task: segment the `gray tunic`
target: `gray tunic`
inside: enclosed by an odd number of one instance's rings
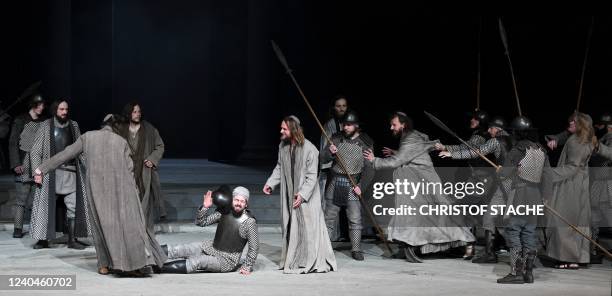
[[[274,189],[280,184],[280,189],[283,243],[281,258],[279,266],[286,273],[328,272],[337,269],[336,261],[328,234],[321,205],[320,189],[317,183],[317,174],[319,158],[317,148],[306,139],[304,145],[295,147],[295,162],[293,172],[290,149],[290,145],[282,143],[279,145],[278,162],[266,184]],[[304,200],[300,207],[295,209],[292,207],[294,196],[298,192]]]
[[[572,224],[576,226],[584,233],[590,236],[591,210],[590,204],[588,162],[593,148],[592,144],[581,144],[575,135],[571,135],[564,146],[559,159],[557,167],[552,169],[552,176],[554,184],[554,193],[549,205]],[[547,256],[560,261],[575,263],[588,263],[590,259],[589,250],[589,241],[578,234],[559,219],[551,215],[547,215],[547,247],[546,252]]]
[[[443,251],[450,248],[464,245],[475,240],[474,236],[467,227],[447,227],[453,223],[448,216],[396,215],[391,218],[387,230],[388,239],[400,241],[412,246],[421,246],[421,253],[429,253]],[[399,150],[392,156],[385,158],[375,158],[373,164],[376,170],[394,168],[393,180],[406,180],[410,182],[441,182],[440,178],[434,168],[428,152],[433,148],[431,144],[422,144],[429,140],[429,136],[415,130],[402,135]],[[450,204],[448,197],[441,195],[423,195],[419,193],[412,199],[404,194],[395,194],[395,208],[403,205],[412,206],[418,209],[420,205]]]
[[[155,238],[154,233],[146,228],[145,220],[133,176],[132,162],[129,155],[130,150],[126,141],[120,136],[112,132],[110,128],[106,127],[100,130],[88,132],[78,138],[76,142],[42,164],[39,168],[44,174],[65,162],[81,155],[85,155],[87,172],[86,185],[88,201],[88,211],[91,221],[99,268],[105,266],[116,270],[130,271],[138,269],[148,265],[162,265],[167,258]]]

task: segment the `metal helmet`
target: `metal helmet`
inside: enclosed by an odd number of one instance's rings
[[[490,127],[494,127],[502,129],[505,129],[506,127],[506,123],[503,117],[499,116],[495,116],[497,117],[493,117],[491,121],[490,120],[488,126]]]
[[[598,122],[597,124],[602,125],[611,125],[612,123],[612,114],[608,113],[610,112],[605,112],[599,117]]]
[[[516,131],[520,131],[533,129],[533,126],[531,120],[524,116],[519,116],[515,118],[514,118],[511,124],[511,128]]]
[[[345,113],[345,114],[342,121],[344,123],[355,124],[359,124],[359,118],[356,112],[351,110],[350,110]]]
[[[212,192],[212,196],[213,204],[217,207],[217,211],[221,212],[223,214],[229,213],[231,209],[232,201],[232,191],[228,185],[223,185]]]
[[[28,102],[30,108],[34,108],[35,107],[40,103],[44,103],[44,99],[42,98],[41,94],[37,93],[31,96]]]
[[[471,118],[474,119],[478,120],[481,125],[484,125],[488,123],[489,117],[488,113],[486,111],[482,110],[475,110],[472,114]]]

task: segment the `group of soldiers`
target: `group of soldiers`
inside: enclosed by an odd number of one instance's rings
[[[465,143],[458,145],[445,145],[436,141],[432,143],[427,136],[413,129],[411,120],[402,112],[394,112],[390,120],[390,129],[400,140],[399,150],[394,150],[386,147],[382,149],[383,158],[374,158],[372,139],[359,130],[359,122],[356,112],[350,109],[346,97],[338,97],[334,100],[332,117],[325,125],[326,134],[333,134],[330,142],[322,136],[320,158],[321,162],[320,185],[325,194],[323,208],[330,237],[334,239],[338,227],[337,216],[339,207],[345,207],[349,225],[349,236],[352,246],[352,258],[363,261],[360,245],[362,225],[360,197],[378,169],[394,168],[393,178],[406,177],[410,180],[437,180],[429,154],[435,152],[441,157],[467,161],[470,168],[469,181],[485,184],[484,192],[470,202],[492,205],[525,206],[545,204],[598,243],[600,229],[609,229],[612,216],[612,162],[609,151],[612,146],[612,120],[610,114],[604,113],[595,124],[589,115],[577,111],[569,117],[567,130],[555,135],[546,135],[546,145],[540,144],[537,130],[526,116],[518,116],[509,125],[500,117],[491,117],[482,110],[473,111],[469,124],[473,134]],[[535,216],[509,216],[483,215],[481,221],[471,224],[474,234],[477,226],[484,230],[485,246],[483,253],[475,257],[474,235],[460,231],[444,232],[421,226],[423,222],[409,218],[393,217],[387,228],[386,239],[399,243],[405,254],[394,255],[412,262],[422,262],[418,255],[444,250],[448,247],[432,247],[441,241],[451,242],[450,247],[465,246],[464,258],[476,263],[498,263],[496,248],[501,248],[499,241],[505,241],[510,255],[511,272],[497,283],[533,283],[534,279],[532,271],[539,247],[537,230],[542,229],[544,234],[543,251],[539,256],[542,261],[561,269],[576,269],[589,263],[602,263],[602,252],[558,217],[546,214],[545,219]],[[549,151],[563,147],[556,167],[551,167],[548,156]],[[416,203],[396,196],[395,206]],[[428,203],[447,203],[444,199],[429,199]],[[439,220],[431,225],[445,226],[452,225]],[[457,229],[468,229],[467,225],[457,225]],[[487,161],[498,164],[494,168]],[[350,177],[357,183],[349,182]]]

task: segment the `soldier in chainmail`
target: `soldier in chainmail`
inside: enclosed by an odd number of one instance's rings
[[[349,235],[352,247],[352,257],[356,260],[360,261],[364,259],[360,244],[361,240],[362,224],[361,205],[359,198],[362,188],[366,188],[374,177],[374,172],[370,162],[365,161],[363,157],[363,151],[373,149],[373,142],[371,138],[360,131],[358,115],[353,111],[348,111],[343,120],[343,131],[333,135],[332,140],[333,144],[329,144],[320,152],[320,159],[321,163],[332,161],[331,172],[332,176],[325,192],[325,219],[329,234],[334,232],[335,222],[341,207],[345,207],[349,224]],[[339,162],[337,156],[338,154],[346,166],[346,172]],[[357,183],[354,188],[349,180],[349,174]]]
[[[333,104],[330,109],[330,118],[324,125],[325,133],[330,137],[335,134],[342,132],[342,120],[349,107],[347,99],[344,95],[338,95],[334,97]],[[332,166],[332,161],[327,162],[321,162],[319,166],[319,185],[321,193],[325,193],[325,191],[331,175],[330,171]],[[346,225],[345,220],[336,219],[334,222],[334,231],[329,233],[331,240],[334,241],[341,240],[341,238],[346,238]],[[319,146],[319,151],[322,151],[328,143],[325,135],[321,134]],[[326,205],[325,198],[321,198],[323,212],[325,211]]]
[[[191,273],[203,271],[212,272],[231,272],[236,270],[240,267],[240,273],[246,275],[251,273],[257,257],[259,248],[259,241],[256,220],[246,209],[249,197],[249,190],[240,186],[229,192],[228,186],[223,186],[214,192],[208,191],[204,198],[204,202],[197,212],[196,225],[204,227],[218,222],[218,224],[214,240],[178,245],[161,245],[167,252],[168,260],[175,260],[164,264],[161,272],[172,273]],[[240,258],[244,248],[248,243],[248,249],[244,263],[240,266]],[[216,211],[210,209],[213,203],[218,207]]]
[[[501,164],[505,162],[506,156],[512,145],[511,137],[506,130],[505,121],[500,117],[495,117],[489,123],[488,133],[492,137],[483,144],[475,147],[484,155],[493,155],[496,163]],[[472,263],[497,263],[498,261],[494,246],[494,242],[497,236],[501,236],[496,226],[500,225],[499,216],[487,214],[483,218],[482,224],[485,231],[485,254],[476,257],[472,259]],[[488,203],[489,207],[496,205],[505,205],[507,192],[509,192],[512,183],[510,179],[507,179],[502,182],[499,180],[493,180],[495,184],[495,188],[490,200]],[[467,147],[460,149],[451,149],[452,152],[448,151],[440,151],[439,156],[444,158],[449,156],[453,159],[479,159],[480,157],[475,151]]]
[[[39,94],[35,94],[30,98],[29,105],[30,108],[28,112],[16,117],[12,125],[9,141],[9,148],[10,166],[14,172],[16,185],[16,199],[14,207],[14,227],[13,238],[23,238],[23,226],[25,210],[32,196],[34,189],[34,185],[32,176],[30,159],[29,155],[31,150],[38,127],[44,119],[43,112],[45,107],[45,103],[43,99]]]
[[[464,200],[476,201],[483,204],[488,203],[490,198],[495,190],[494,173],[494,169],[487,163],[479,157],[474,158],[466,158],[471,171],[469,179],[467,181],[474,184],[481,183],[485,185],[483,194],[476,196]],[[489,116],[487,112],[483,110],[477,110],[472,113],[470,121],[470,127],[472,134],[467,142],[473,147],[478,147],[485,144],[490,135],[487,132],[487,127],[489,120]],[[457,145],[444,145],[440,143],[436,143],[434,147],[439,151],[446,151],[452,154],[459,155],[465,151],[470,149],[467,145],[463,144]],[[473,258],[475,253],[474,245],[470,243],[466,248],[464,259],[469,260]],[[477,220],[471,219],[467,224],[476,224]],[[475,227],[471,230],[475,233]]]
[[[591,217],[591,226],[592,238],[598,242],[601,227],[612,227],[612,159],[609,159],[595,152],[591,157],[589,165],[590,169],[590,185],[591,207],[592,216]],[[612,147],[612,116],[608,113],[601,116],[595,127],[604,133],[599,140],[599,146]],[[601,263],[603,256],[595,245],[591,244],[591,255],[590,264]]]
[[[517,143],[508,153],[503,167],[499,174],[500,178],[512,180],[508,204],[515,207],[521,205],[528,206],[541,205],[543,200],[551,200],[553,191],[552,174],[545,148],[537,142],[537,134],[530,121],[524,115],[513,119],[512,126]],[[536,228],[538,223],[538,215],[509,215],[505,231],[510,250],[510,262],[511,270],[509,274],[496,281],[501,284],[518,284],[534,282],[533,269],[537,248]]]

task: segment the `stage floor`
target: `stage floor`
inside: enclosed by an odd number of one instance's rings
[[[62,245],[50,249],[34,250],[30,246],[35,243],[31,238],[13,239],[10,231],[0,231],[0,274],[7,275],[27,274],[62,275],[76,275],[77,291],[0,291],[1,295],[182,295],[407,295],[506,295],[610,295],[612,271],[609,261],[580,270],[559,270],[541,267],[535,269],[535,283],[520,285],[498,285],[496,279],[508,273],[507,256],[501,256],[502,262],[495,264],[475,264],[459,259],[427,259],[421,264],[412,264],[400,259],[381,258],[382,248],[372,243],[364,243],[366,261],[358,262],[350,259],[349,243],[335,243],[338,271],[325,274],[287,275],[278,270],[276,265],[281,253],[280,227],[260,226],[261,248],[254,271],[249,277],[235,273],[218,274],[206,273],[184,275],[166,274],[156,274],[148,278],[119,278],[112,275],[105,276],[97,274],[95,252],[93,246],[81,251],[69,249]],[[157,238],[161,244],[185,243],[214,238],[215,226],[206,228],[190,228],[185,232],[158,233]]]
[[[170,222],[157,224],[157,238],[161,244],[185,243],[214,238],[215,227],[200,228],[192,224],[194,210],[202,201],[202,193],[221,184],[246,186],[252,191],[250,206],[258,219],[261,247],[253,275],[243,276],[237,273],[217,274],[202,273],[185,275],[157,274],[147,278],[119,278],[111,275],[103,276],[97,273],[95,252],[93,246],[81,251],[69,249],[62,245],[43,250],[32,250],[33,240],[27,235],[22,239],[13,239],[8,207],[10,192],[14,189],[11,176],[0,176],[0,212],[5,214],[4,223],[0,223],[0,275],[40,274],[47,275],[76,275],[77,291],[14,291],[0,290],[0,295],[236,295],[403,295],[411,294],[426,295],[604,295],[611,295],[612,281],[612,269],[609,261],[580,270],[562,270],[540,267],[534,270],[536,283],[521,285],[498,285],[495,280],[509,272],[508,257],[503,255],[499,264],[475,264],[459,259],[444,259],[428,258],[423,264],[411,264],[401,260],[382,257],[383,252],[380,246],[368,240],[363,245],[366,261],[358,262],[351,259],[349,243],[334,243],[339,271],[325,274],[287,275],[276,269],[281,253],[281,236],[278,222],[280,213],[278,196],[266,197],[261,193],[261,189],[274,163],[267,167],[245,167],[211,162],[204,160],[163,160],[160,171]]]

